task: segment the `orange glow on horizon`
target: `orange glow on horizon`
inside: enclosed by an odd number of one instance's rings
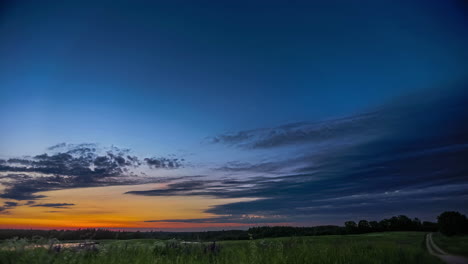
[[[105,228],[114,229],[124,229],[128,228],[143,229],[201,228],[220,227],[236,227],[249,226],[248,224],[230,223],[200,223],[144,222],[150,220],[183,219],[210,218],[218,216],[203,212],[213,206],[229,203],[256,200],[251,198],[233,199],[217,199],[206,196],[148,196],[123,194],[128,191],[157,189],[165,186],[161,184],[146,184],[142,185],[97,187],[69,189],[43,192],[37,194],[46,196],[46,198],[36,200],[34,205],[50,203],[63,203],[76,204],[65,208],[56,208],[25,205],[26,201],[20,202],[19,206],[9,209],[9,213],[0,216],[0,228],[51,229]],[[0,199],[0,203],[10,200]]]

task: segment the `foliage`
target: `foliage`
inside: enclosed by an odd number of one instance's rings
[[[217,242],[218,249],[206,250],[213,247],[213,243],[194,243],[188,244],[178,240],[161,241],[148,239],[144,240],[111,240],[102,242],[96,250],[81,250],[65,249],[58,252],[48,250],[44,248],[32,248],[25,250],[23,246],[12,248],[12,244],[18,243],[23,245],[25,240],[9,241],[0,252],[0,263],[10,264],[85,264],[118,264],[122,263],[149,264],[181,263],[192,264],[198,263],[237,264],[251,263],[268,264],[337,263],[357,264],[384,263],[390,264],[395,263],[425,263],[430,264],[441,263],[434,257],[429,255],[423,246],[424,233],[410,232],[395,232],[391,233],[378,233],[362,235],[302,237],[296,237],[235,241]]]
[[[42,237],[47,239],[54,238],[61,240],[96,240],[117,239],[121,240],[134,239],[161,239],[165,240],[174,238],[188,240],[212,241],[213,240],[233,240],[248,239],[248,233],[244,230],[228,230],[216,231],[194,232],[163,232],[155,231],[145,232],[115,231],[103,229],[88,229],[66,230],[39,230],[5,229],[0,229],[0,240],[8,239],[16,237],[30,239],[34,237]]]
[[[462,255],[468,257],[468,237],[467,235],[463,236],[458,235],[454,236],[444,236],[443,234],[437,233],[433,235],[433,239],[436,244],[441,248],[451,254],[460,255]]]
[[[330,225],[310,227],[276,226],[269,226],[253,227],[246,230],[229,230],[197,232],[168,232],[154,231],[146,232],[114,231],[103,229],[54,230],[36,230],[0,229],[0,240],[17,237],[30,239],[34,237],[42,237],[46,239],[55,238],[61,240],[97,240],[116,239],[120,240],[135,239],[162,239],[160,240],[177,239],[196,241],[244,240],[249,239],[249,235],[256,239],[261,238],[286,237],[289,236],[315,236],[326,235],[359,234],[376,232],[395,231],[430,231],[432,232],[437,230],[437,224],[429,222],[422,222],[417,218],[411,219],[404,215],[400,215],[388,219],[384,219],[379,222],[375,221],[360,220],[358,224],[353,221],[346,221],[344,227]]]
[[[445,234],[445,235],[449,236],[466,233],[468,230],[468,221],[465,215],[462,215],[461,213],[453,211],[447,211],[438,216],[438,225],[441,233]]]

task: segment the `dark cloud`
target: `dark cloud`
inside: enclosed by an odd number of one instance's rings
[[[377,127],[373,128],[368,125],[372,123],[376,125],[379,120],[379,112],[366,113],[366,114],[328,121],[312,123],[305,122],[288,124],[277,127],[243,131],[238,132],[231,134],[224,134],[208,139],[212,143],[220,143],[248,149],[266,149],[291,145],[317,143],[321,143],[339,138],[357,136],[364,129],[371,129],[377,131]]]
[[[465,164],[468,159],[468,92],[459,90],[454,97],[439,93],[406,97],[380,108],[371,114],[348,118],[352,124],[332,121],[331,125],[322,122],[325,132],[316,131],[300,137],[296,132],[281,136],[276,133],[261,133],[272,135],[265,138],[256,136],[242,137],[248,141],[236,139],[239,146],[255,149],[259,147],[275,148],[288,144],[316,143],[319,139],[335,142],[332,148],[323,148],[319,153],[307,152],[300,156],[259,163],[230,163],[219,169],[231,171],[250,170],[265,171],[276,170],[280,165],[293,166],[296,173],[278,177],[249,178],[245,180],[201,181],[169,185],[164,189],[133,192],[128,193],[139,195],[209,195],[220,198],[259,198],[252,201],[245,201],[214,206],[205,212],[219,215],[219,222],[242,222],[242,215],[254,215],[263,219],[278,218],[292,222],[309,222],[318,221],[339,223],[347,219],[378,218],[404,213],[432,219],[443,210],[468,210],[468,168]],[[297,125],[288,125],[284,131],[294,130]],[[208,219],[196,219],[191,221],[212,221]],[[365,140],[354,140],[356,135]]]
[[[139,167],[141,163],[138,157],[129,155],[130,150],[113,147],[107,151],[102,151],[94,144],[66,144],[62,143],[49,148],[49,150],[60,150],[64,152],[46,153],[29,158],[11,158],[0,166],[0,171],[23,172],[36,172],[48,174],[52,174],[82,177],[86,180],[99,178],[121,176],[131,168]],[[183,159],[173,158],[165,158],[144,158],[145,162],[152,168],[171,169],[181,168]],[[25,166],[15,166],[19,164]]]
[[[253,137],[256,130],[249,130],[247,131],[241,131],[233,133],[222,134],[215,137],[209,138],[208,137],[209,142],[214,143],[223,143],[232,145],[241,143],[252,138]]]
[[[151,168],[160,169],[160,168],[167,169],[176,169],[182,167],[181,161],[183,161],[183,159],[179,160],[178,158],[145,158],[144,160],[149,167]]]
[[[135,191],[125,192],[128,194],[134,194],[150,196],[156,196],[165,195],[169,196],[176,195],[190,195],[190,192],[197,190],[205,190],[208,185],[211,181],[200,181],[192,180],[190,181],[180,182],[168,184],[168,188],[166,189],[153,190],[143,191]]]
[[[0,169],[5,175],[0,176],[0,183],[8,187],[0,194],[0,198],[20,200],[34,200],[45,196],[34,194],[43,191],[70,188],[133,184],[144,183],[150,179],[144,176],[136,177],[132,170],[142,165],[139,158],[130,154],[130,150],[118,148],[114,146],[106,149],[100,148],[95,144],[88,143],[82,144],[70,144],[60,143],[48,149],[54,152],[23,158],[12,158],[0,164]],[[145,158],[150,168],[167,169],[176,169],[182,167],[181,160],[174,158],[162,158],[158,159],[160,165],[156,164],[156,159]],[[151,179],[152,183],[163,179]]]
[[[20,205],[16,202],[7,202],[9,201],[3,203],[5,204],[2,206],[0,206],[0,214],[8,214],[9,212],[7,210],[17,206]]]
[[[66,147],[68,145],[65,143],[61,143],[54,145],[47,148],[49,150],[61,149]]]
[[[9,159],[8,159],[7,163],[12,164],[29,165],[33,164],[32,163],[32,161],[27,159],[11,158]]]
[[[12,159],[8,160],[8,165],[0,166],[0,171],[21,172],[36,172],[46,174],[50,174],[72,176],[86,180],[91,180],[99,178],[121,175],[130,164],[128,163],[121,163],[121,157],[110,153],[108,153],[102,156],[98,156],[95,152],[89,151],[82,149],[75,149],[64,153],[48,154],[47,153],[35,156],[30,159]],[[15,166],[15,164],[28,165],[26,166]],[[79,151],[79,155],[77,155],[77,151]]]
[[[232,216],[227,216],[208,218],[186,219],[173,219],[153,220],[149,220],[144,222],[167,223],[205,223],[209,224],[214,223],[235,223],[252,224],[283,223],[288,221],[287,217],[281,216],[264,217],[253,215],[235,215],[237,216],[230,215]]]
[[[0,175],[0,180],[12,180],[16,181],[28,179],[31,177],[25,174],[19,173],[9,173],[9,174],[1,176]]]
[[[58,208],[62,209],[71,208],[69,207],[76,205],[72,203],[45,203],[43,204],[38,204],[30,205],[30,207],[41,207]]]
[[[0,193],[0,198],[8,199],[21,200],[32,200],[46,197],[42,195],[35,195],[34,193],[44,190],[47,190],[47,188],[38,188],[39,182],[36,182],[32,180],[27,180],[29,181],[16,182],[12,184],[6,184],[4,185],[9,186],[1,195]],[[30,182],[36,186],[27,186],[21,185],[26,182]],[[44,184],[45,186],[49,186],[49,184]]]
[[[283,168],[287,165],[282,162],[274,161],[276,162],[262,162],[254,164],[247,162],[229,162],[224,166],[215,169],[217,170],[229,172],[256,172],[273,173]],[[287,163],[289,163],[288,160]]]
[[[4,205],[6,207],[14,207],[18,205],[18,203],[16,202],[5,202]]]

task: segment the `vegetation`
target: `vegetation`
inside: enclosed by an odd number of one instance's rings
[[[244,240],[249,238],[247,231],[243,230],[229,230],[217,231],[195,232],[165,232],[155,231],[145,232],[115,231],[103,229],[88,229],[66,230],[38,230],[4,229],[0,229],[0,240],[15,238],[14,237],[31,239],[35,237],[40,237],[52,239],[53,238],[63,241],[78,240],[95,240],[116,239],[120,240],[137,239],[160,239],[165,240],[174,238],[179,239],[195,241],[229,240]]]
[[[424,247],[424,232],[393,232],[340,236],[292,237],[239,241],[229,241],[214,243],[201,243],[185,244],[177,240],[170,240],[164,241],[151,239],[139,240],[112,240],[104,241],[95,248],[87,249],[68,248],[59,250],[51,244],[38,248],[31,248],[31,242],[23,239],[6,241],[2,244],[3,248],[0,252],[0,263],[10,264],[40,264],[44,263],[57,264],[79,264],[83,263],[96,264],[107,264],[134,263],[138,264],[155,263],[209,263],[230,264],[255,263],[264,264],[286,263],[290,264],[299,263],[345,263],[350,264],[357,263],[361,264],[372,263],[428,263],[440,263],[438,259],[428,254]]]
[[[94,240],[113,239],[123,240],[132,239],[157,239],[166,240],[171,238],[193,241],[209,241],[232,240],[247,240],[251,234],[255,239],[264,238],[299,236],[342,235],[345,234],[360,234],[376,232],[399,231],[425,231],[432,232],[437,231],[437,224],[429,222],[421,222],[418,218],[411,219],[403,215],[401,215],[379,221],[372,221],[362,220],[357,224],[353,221],[346,221],[344,227],[330,225],[326,226],[304,227],[280,226],[272,226],[253,227],[246,230],[230,230],[216,231],[194,232],[160,232],[156,231],[146,232],[110,231],[112,230],[98,229],[58,230],[20,230],[8,229],[0,230],[0,240],[9,239],[16,237],[30,239],[34,237],[54,238],[61,240],[79,240],[90,239]]]
[[[54,230],[0,230],[0,264],[43,264],[65,264],[100,263],[104,264],[137,263],[143,264],[150,263],[217,263],[221,264],[240,263],[366,263],[441,263],[438,259],[428,254],[425,247],[425,232],[413,232],[418,231],[434,232],[439,229],[445,234],[454,235],[449,237],[438,233],[433,237],[437,244],[450,253],[468,256],[468,237],[457,235],[466,231],[466,217],[456,212],[444,212],[438,218],[438,223],[422,222],[418,218],[411,219],[403,215],[377,221],[361,220],[357,222],[347,221],[343,227],[337,226],[298,227],[284,226],[273,226],[253,227],[246,230],[236,230],[197,232],[139,232],[113,231],[102,229]],[[58,241],[75,241],[80,241],[74,244],[65,244]]]
[[[465,215],[460,214],[462,213],[451,211],[447,211],[449,212],[445,212],[438,216],[438,224],[440,232],[444,234],[445,235],[450,236],[468,233],[468,220]]]
[[[450,254],[468,256],[468,236],[463,236],[459,235],[455,236],[446,236],[442,234],[438,233],[437,233],[433,235],[433,239],[436,244],[445,251]]]

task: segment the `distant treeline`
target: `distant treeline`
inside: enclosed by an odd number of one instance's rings
[[[349,221],[345,222],[345,226],[327,226],[305,227],[275,226],[272,227],[268,226],[250,228],[247,232],[255,238],[280,237],[287,236],[306,236],[329,235],[359,234],[375,232],[396,231],[420,231],[433,232],[438,230],[438,224],[436,223],[426,221],[422,222],[417,218],[411,219],[404,215],[401,215],[379,221],[373,221],[361,220],[357,223],[353,221]]]
[[[173,239],[179,239],[191,241],[234,240],[250,239],[247,230],[229,230],[215,231],[193,232],[175,232],[153,231],[142,232],[138,231],[115,231],[104,229],[88,229],[66,230],[44,230],[22,229],[0,229],[0,240],[14,238],[14,237],[31,239],[34,240],[44,238],[54,238],[62,241],[67,240],[95,240],[116,239],[120,240],[135,239],[160,239],[164,240]]]
[[[15,238],[26,238],[34,240],[44,238],[54,238],[60,240],[92,240],[115,239],[123,240],[130,239],[179,239],[193,241],[207,241],[256,239],[261,238],[295,236],[343,235],[346,234],[358,234],[375,232],[396,231],[419,231],[432,232],[439,231],[447,235],[452,235],[468,233],[468,219],[463,215],[457,212],[445,212],[438,216],[438,223],[424,221],[423,223],[417,218],[411,219],[404,215],[397,216],[379,221],[373,221],[361,220],[357,222],[351,221],[344,222],[344,226],[336,226],[332,225],[309,227],[275,226],[269,226],[253,227],[246,230],[229,230],[197,232],[174,232],[152,231],[146,232],[114,231],[103,229],[54,230],[0,229],[0,240]]]

